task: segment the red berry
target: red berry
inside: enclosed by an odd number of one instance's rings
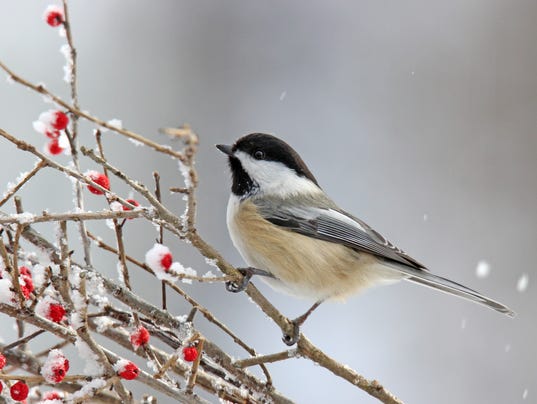
[[[49,312],[47,317],[52,321],[57,323],[61,322],[65,315],[66,311],[64,307],[60,304],[55,303],[51,303],[49,308]]]
[[[63,363],[52,367],[52,373],[53,371],[52,380],[53,382],[58,383],[62,381],[66,375],[66,374],[69,369],[69,362],[66,358]]]
[[[30,295],[34,290],[34,287],[30,271],[27,267],[23,266],[19,268],[20,278],[21,282],[20,283],[21,290],[25,298],[28,299]]]
[[[10,391],[11,398],[16,401],[22,401],[26,399],[28,395],[29,391],[27,384],[22,381],[18,381],[18,382],[11,386]]]
[[[132,199],[127,199],[126,202],[130,203],[130,204],[135,206],[136,207],[140,206],[140,205],[136,200]],[[123,210],[126,211],[131,210],[131,208],[124,205],[122,205]]]
[[[134,348],[138,348],[140,346],[148,343],[149,341],[150,335],[148,331],[145,327],[141,326],[130,336],[130,341]]]
[[[60,136],[60,132],[57,130],[45,130],[45,134],[48,138],[55,139],[59,137]]]
[[[136,200],[132,199],[127,199],[126,202],[130,203],[130,204],[135,206],[136,207],[140,206],[140,205]],[[132,210],[131,208],[121,204],[123,211],[128,211]],[[128,220],[132,220],[134,218],[128,218]]]
[[[4,383],[0,382],[0,394],[2,392],[3,388],[3,384]]]
[[[49,6],[45,11],[45,15],[44,15],[46,23],[52,27],[56,27],[63,23],[64,22],[64,18],[62,9],[56,6]]]
[[[69,362],[60,350],[55,349],[50,351],[48,356],[41,369],[41,374],[44,378],[46,382],[51,383],[58,383],[62,381],[65,377],[69,369]]]
[[[62,153],[64,149],[59,145],[59,141],[58,138],[52,138],[50,142],[47,145],[47,151],[52,155],[58,155]]]
[[[111,189],[110,188],[110,183],[108,177],[102,173],[101,173],[94,171],[90,171],[85,174],[91,179],[91,180],[100,185],[107,190]],[[90,192],[97,195],[102,195],[105,193],[100,190],[90,185],[86,186]]]
[[[29,269],[25,266],[21,266],[20,268],[19,266],[19,272],[22,276],[23,275],[31,277],[31,273]]]
[[[191,362],[195,361],[198,356],[198,352],[196,348],[197,347],[187,347],[183,348],[183,356],[185,361]]]
[[[127,380],[131,380],[135,379],[138,375],[139,374],[139,370],[137,366],[133,363],[131,362],[127,362],[122,368],[119,373],[119,376]]]
[[[0,370],[3,369],[7,361],[4,355],[0,353]]]
[[[43,401],[52,400],[62,400],[63,398],[61,394],[59,392],[55,391],[50,391],[43,394],[42,399]]]
[[[166,253],[162,258],[160,262],[163,268],[164,267],[166,271],[171,267],[172,261],[173,260],[172,257],[171,253]]]
[[[64,112],[60,111],[55,111],[53,117],[53,119],[51,123],[52,128],[56,129],[57,130],[64,130],[67,126],[69,122],[69,118],[68,117]]]

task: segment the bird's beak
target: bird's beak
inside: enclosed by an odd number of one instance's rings
[[[219,144],[215,147],[223,153],[230,156],[233,155],[232,148],[232,146],[228,145]]]

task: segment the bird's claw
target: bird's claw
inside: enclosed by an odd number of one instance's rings
[[[284,333],[282,337],[282,340],[286,345],[291,346],[295,345],[298,341],[300,337],[300,327],[301,323],[299,319],[290,320],[293,327],[292,333],[290,334]]]
[[[291,334],[284,333],[282,340],[286,345],[291,346],[297,343],[300,337],[300,327],[317,307],[323,302],[323,300],[319,300],[312,305],[305,313],[295,319],[290,321],[293,327],[293,330]]]
[[[240,282],[232,281],[225,282],[226,290],[233,293],[237,293],[245,290],[250,280],[253,275],[253,271],[251,271],[251,268],[236,268],[243,276]]]
[[[252,267],[247,267],[245,268],[237,268],[238,271],[243,275],[242,279],[238,282],[234,281],[229,281],[225,283],[226,287],[229,292],[236,293],[243,291],[246,289],[250,280],[253,275],[265,276],[266,277],[275,278],[274,275],[267,271],[259,269]]]

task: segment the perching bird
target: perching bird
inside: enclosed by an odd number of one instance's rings
[[[308,312],[294,320],[295,328],[293,335],[284,337],[284,342],[292,346],[298,339],[300,326],[311,312],[324,300],[341,299],[373,285],[404,279],[479,303],[510,316],[515,315],[509,308],[471,289],[442,277],[433,274],[422,264],[391,243],[367,224],[338,207],[322,190],[311,172],[295,150],[285,142],[271,135],[255,133],[239,138],[233,146],[217,145],[218,149],[228,155],[232,178],[231,194],[227,210],[227,225],[233,243],[250,267],[242,271],[245,276],[245,283],[231,288],[234,292],[243,290],[252,274],[264,275],[268,283],[275,288],[296,296],[310,298],[317,301]]]

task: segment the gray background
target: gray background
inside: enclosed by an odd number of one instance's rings
[[[382,2],[376,1],[165,1],[139,2],[95,0],[71,4],[74,34],[79,55],[81,107],[104,119],[120,118],[125,126],[160,142],[168,141],[156,132],[159,127],[190,123],[202,138],[197,165],[200,177],[198,224],[201,234],[236,265],[244,264],[228,238],[224,219],[230,181],[224,158],[212,147],[253,131],[274,132],[294,146],[313,170],[321,185],[342,207],[359,216],[433,270],[509,304],[519,315],[513,320],[473,304],[406,283],[371,290],[342,304],[324,304],[304,327],[306,334],[329,354],[368,377],[378,379],[407,403],[512,403],[537,401],[536,250],[537,152],[537,2],[479,0]],[[1,0],[0,58],[14,70],[36,82],[44,82],[55,92],[67,98],[59,49],[64,40],[41,20],[47,1]],[[262,354],[284,349],[278,329],[244,296],[227,294],[221,285],[198,285],[184,287]],[[304,359],[269,365],[277,388],[300,403],[372,403],[376,401]],[[0,127],[41,147],[43,139],[32,130],[31,122],[49,106],[33,93],[0,79]],[[174,162],[111,134],[105,137],[108,158],[135,178],[150,183],[152,169],[162,172],[165,187],[181,184]],[[71,208],[70,181],[49,170],[22,192],[26,209],[37,213],[46,207],[55,212]],[[14,181],[19,172],[29,170],[34,160],[0,139],[0,184]],[[155,239],[153,227],[132,221],[126,229],[128,246],[139,259]],[[309,303],[275,293],[258,281],[262,289],[285,314],[296,317]],[[168,237],[176,258],[204,273],[208,268],[190,248]],[[158,304],[158,286],[142,274],[133,282],[136,291]],[[245,355],[213,327],[200,321],[202,330],[237,356]],[[115,277],[115,258],[94,249],[95,260],[103,271]],[[478,280],[474,269],[481,258],[491,263],[491,276]],[[529,289],[519,294],[515,285],[524,272],[529,275]],[[92,146],[91,125],[82,125],[81,143]],[[113,242],[112,232],[99,223],[89,227]],[[172,299],[174,314],[185,314],[188,308],[180,299]],[[88,196],[89,209],[103,209],[104,200]],[[181,212],[180,197],[168,196],[167,202]],[[12,338],[9,330],[2,331],[4,341]],[[125,189],[121,183],[113,181],[115,191]],[[42,231],[53,235],[53,228],[39,226]],[[96,168],[84,159],[83,168]]]

